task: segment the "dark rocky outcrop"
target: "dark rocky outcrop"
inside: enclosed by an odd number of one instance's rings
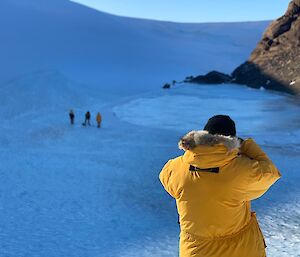
[[[232,74],[234,83],[245,84],[254,88],[264,87],[268,89],[271,89],[283,91],[291,93],[300,94],[300,0],[295,0],[290,3],[288,9],[284,15],[270,24],[270,25],[265,32],[262,39],[258,44],[256,48],[252,53],[248,61],[241,65]]]
[[[190,77],[192,78],[188,81],[185,82],[187,82],[201,84],[217,84],[228,83],[230,82],[232,78],[228,75],[217,71],[211,71],[205,75],[201,75],[196,77]]]
[[[167,84],[163,84],[165,85],[161,88],[166,89],[170,89],[171,87],[172,86],[168,83],[165,83]]]

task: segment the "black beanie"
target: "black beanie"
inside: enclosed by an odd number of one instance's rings
[[[228,116],[226,115],[217,115],[210,118],[204,128],[204,130],[208,131],[209,133],[214,135],[215,134],[226,136],[232,136],[232,137],[236,136],[236,129],[234,121]]]

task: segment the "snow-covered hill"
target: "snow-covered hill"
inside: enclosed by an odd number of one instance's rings
[[[237,65],[247,58],[269,22],[209,24],[182,24],[125,18],[115,16],[100,12],[67,0],[2,0],[0,4],[0,28],[1,32],[0,49],[0,85],[8,80],[25,74],[43,70],[57,70],[69,78],[82,83],[93,84],[97,90],[124,91],[128,93],[131,89],[143,91],[161,86],[165,82],[174,79],[182,79],[188,75],[201,73],[214,69],[222,70],[229,72]]]

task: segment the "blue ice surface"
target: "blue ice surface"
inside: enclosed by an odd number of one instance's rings
[[[76,123],[73,127],[69,125],[67,113],[61,113],[60,109],[49,111],[34,112],[11,120],[1,126],[1,160],[0,177],[1,181],[0,200],[0,242],[1,256],[173,256],[177,254],[178,235],[177,216],[174,202],[164,191],[158,180],[159,171],[167,160],[183,153],[177,149],[177,140],[191,129],[201,129],[209,115],[220,113],[228,113],[236,120],[238,133],[243,137],[251,136],[260,143],[282,172],[283,176],[264,197],[254,203],[253,207],[257,212],[269,245],[268,252],[274,256],[284,256],[283,251],[293,256],[299,249],[299,225],[297,221],[299,213],[299,174],[296,167],[299,163],[299,129],[298,123],[299,104],[292,98],[286,95],[229,85],[211,86],[192,86],[186,85],[170,91],[145,94],[128,98],[119,101],[100,104],[96,101],[91,101],[89,107],[93,117],[99,109],[104,117],[103,128],[97,129],[94,120],[91,127],[81,127],[81,120],[88,106],[75,109]]]

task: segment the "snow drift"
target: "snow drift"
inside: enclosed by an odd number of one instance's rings
[[[166,81],[183,79],[187,75],[202,73],[213,69],[231,71],[236,65],[245,60],[259,39],[268,22],[204,24],[183,24],[126,18],[106,14],[66,0],[2,0],[0,6],[0,27],[1,31],[0,52],[1,57],[0,64],[1,73],[0,78],[0,85],[11,79],[24,74],[42,70],[57,70],[69,78],[78,82],[95,85],[95,89],[118,92],[125,92],[149,89],[160,86]]]

